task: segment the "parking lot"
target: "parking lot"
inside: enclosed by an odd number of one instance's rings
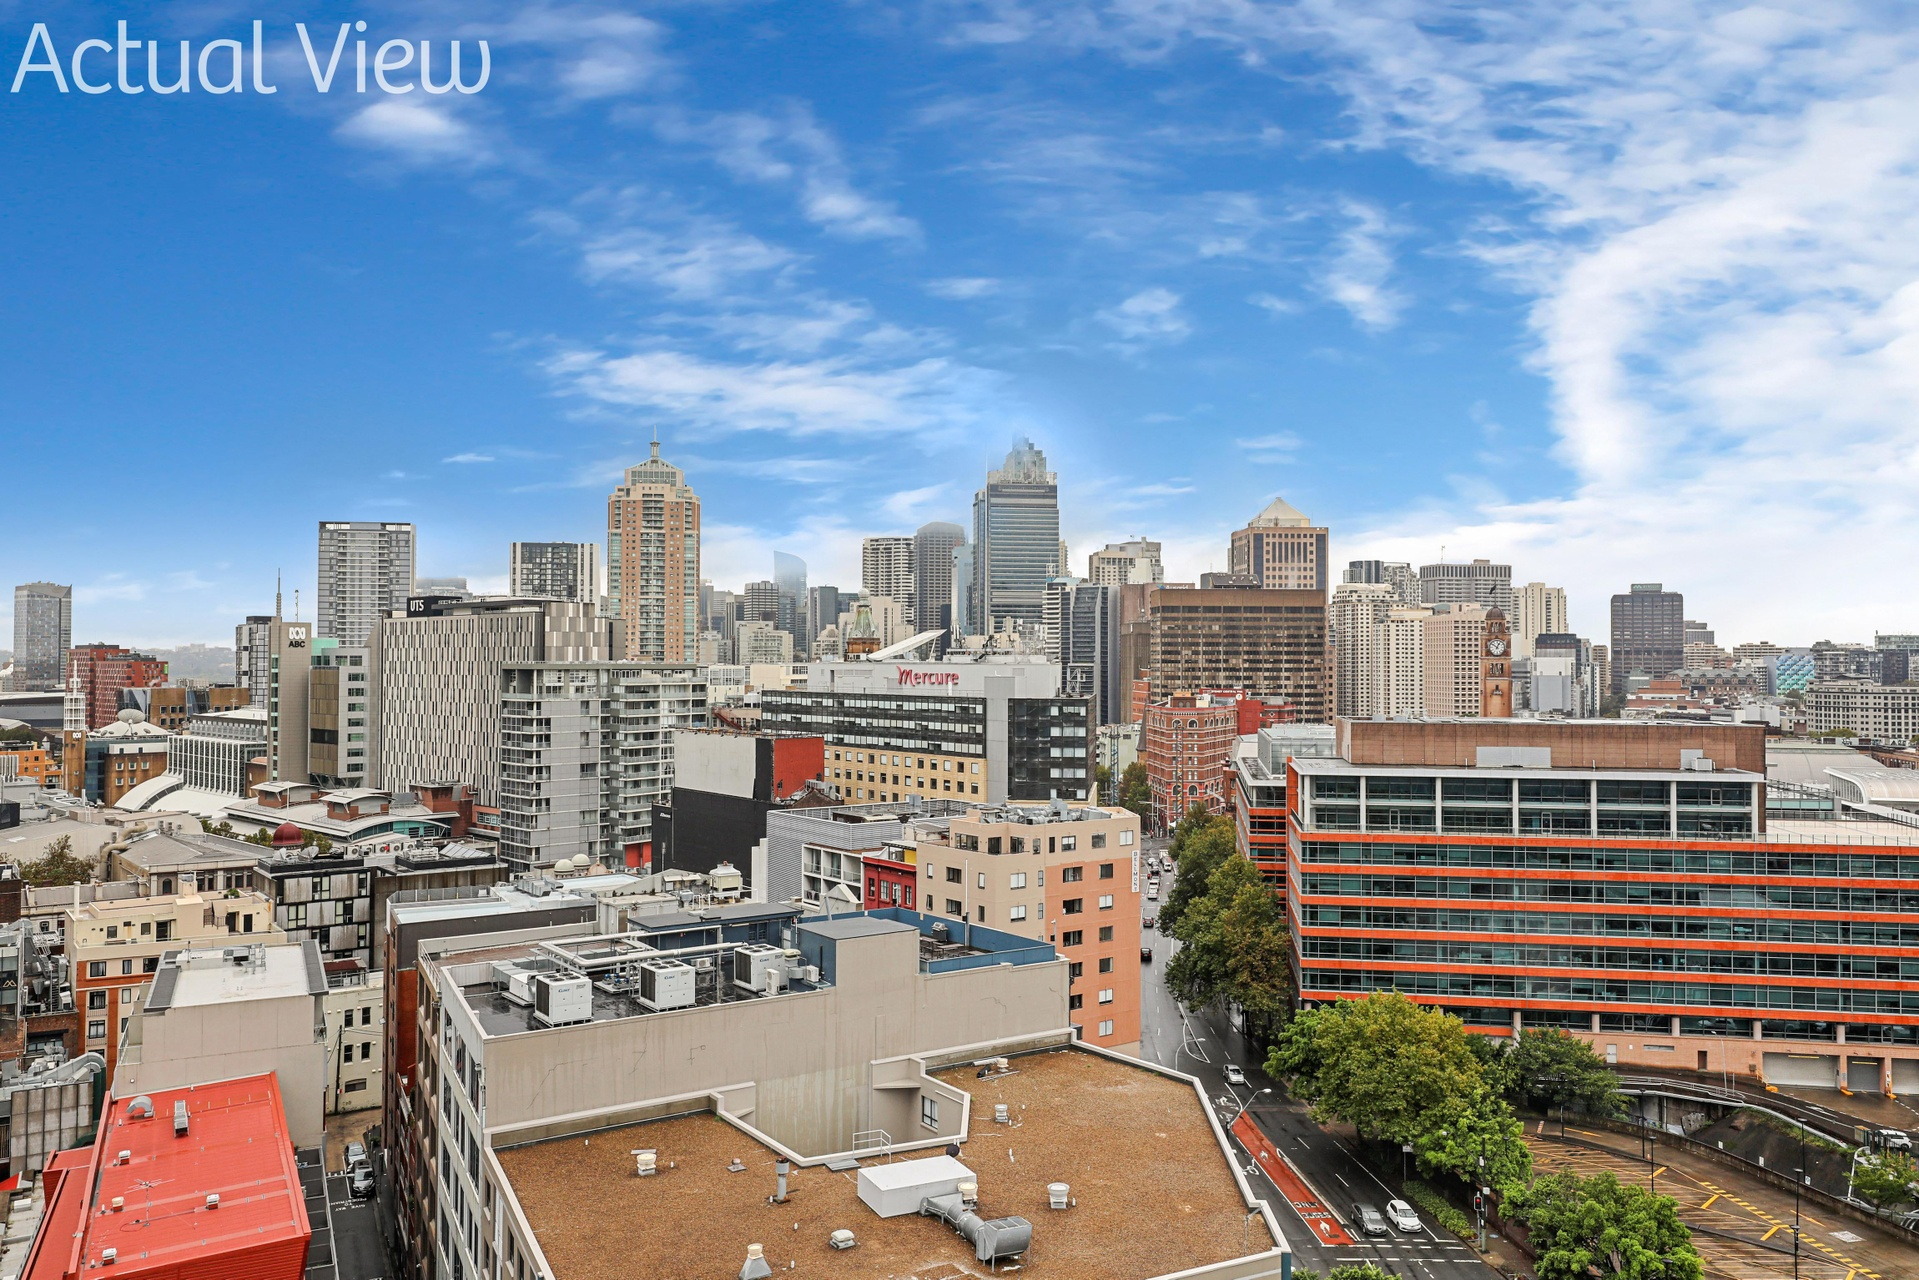
[[[1794,1255],[1794,1196],[1693,1154],[1654,1146],[1650,1165],[1633,1136],[1570,1128],[1567,1142],[1558,1141],[1557,1126],[1547,1125],[1548,1132],[1527,1134],[1536,1167],[1540,1172],[1572,1171],[1586,1177],[1607,1169],[1626,1182],[1652,1186],[1676,1199],[1708,1277],[1732,1280],[1860,1280],[1898,1280],[1919,1275],[1919,1251],[1890,1234],[1817,1206],[1800,1206],[1797,1270]]]

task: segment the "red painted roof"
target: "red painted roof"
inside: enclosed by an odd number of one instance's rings
[[[245,1252],[260,1261],[248,1271],[259,1280],[300,1275],[311,1231],[276,1076],[268,1074],[151,1094],[151,1117],[130,1117],[131,1098],[113,1098],[93,1148],[57,1156],[54,1168],[72,1158],[73,1168],[50,1191],[50,1203],[22,1280],[100,1280],[107,1275],[185,1278],[218,1272],[218,1262]],[[187,1104],[188,1133],[175,1136],[175,1102]],[[102,1250],[116,1248],[116,1261],[103,1265]],[[219,1195],[218,1208],[205,1207],[209,1194]]]

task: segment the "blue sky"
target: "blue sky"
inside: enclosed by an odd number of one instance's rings
[[[76,640],[227,641],[237,617],[269,608],[276,568],[309,604],[318,519],[412,519],[421,527],[421,572],[501,585],[511,538],[599,538],[607,487],[656,432],[704,498],[708,576],[724,587],[769,575],[775,547],[805,556],[816,581],[856,586],[858,537],[968,516],[971,492],[1019,432],[1033,435],[1061,474],[1064,526],[1076,560],[1113,537],[1160,537],[1178,578],[1222,566],[1226,534],[1277,492],[1333,529],[1335,558],[1497,558],[1570,591],[1576,627],[1601,636],[1606,596],[1635,580],[1665,580],[1728,641],[1850,639],[1918,627],[1919,81],[1911,16],[1896,5],[1418,4],[1390,0],[656,4],[368,4],[348,12],[212,3],[114,7],[0,0],[0,91],[42,21],[63,61],[87,37],[206,41],[264,30],[273,94],[59,94],[42,72],[0,97],[7,288],[0,290],[0,491],[12,499],[0,579],[75,582]],[[351,93],[350,62],[329,94],[314,93],[292,25],[305,20],[324,47],[342,16],[365,19],[367,40],[489,41],[492,79],[474,95]]]

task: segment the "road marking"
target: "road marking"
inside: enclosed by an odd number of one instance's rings
[[[1766,1240],[1770,1240],[1772,1236],[1784,1228],[1783,1224],[1778,1224],[1769,1228],[1761,1237],[1762,1241]]]
[[[1708,1209],[1721,1197],[1716,1193],[1700,1206],[1701,1210]]]
[[[1649,1176],[1649,1178],[1656,1178],[1667,1171],[1667,1166],[1661,1166],[1653,1171]]]

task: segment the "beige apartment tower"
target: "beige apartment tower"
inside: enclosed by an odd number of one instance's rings
[[[686,663],[696,659],[699,626],[700,540],[700,503],[682,471],[661,459],[657,440],[647,461],[627,469],[623,483],[608,497],[607,606],[609,615],[619,621],[615,638],[624,640],[618,657],[631,661]]]

